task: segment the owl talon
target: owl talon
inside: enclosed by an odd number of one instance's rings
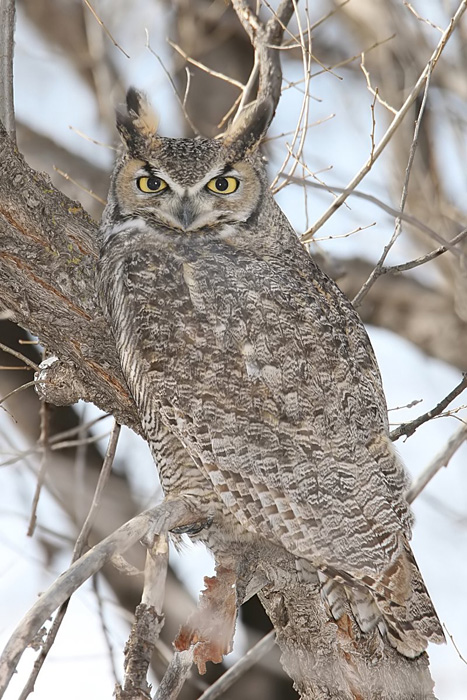
[[[178,535],[183,534],[191,535],[195,535],[202,531],[202,530],[207,529],[212,525],[213,519],[210,515],[206,520],[197,522],[182,526],[170,529],[170,533]]]

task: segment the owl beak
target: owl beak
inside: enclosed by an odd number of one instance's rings
[[[182,226],[185,231],[189,229],[196,217],[196,212],[192,202],[186,195],[181,200],[179,206],[176,211],[176,215]]]

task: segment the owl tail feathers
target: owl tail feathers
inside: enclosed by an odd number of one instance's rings
[[[407,543],[393,566],[381,578],[373,584],[372,589],[375,602],[382,615],[388,639],[392,645],[402,654],[410,658],[414,658],[426,650],[428,642],[440,644],[446,641],[441,625],[428,592],[409,545]],[[397,589],[397,570],[405,570],[406,587]],[[391,569],[396,569],[396,587],[392,580]]]
[[[415,658],[425,651],[429,642],[444,643],[445,639],[440,623],[408,543],[394,564],[377,580],[365,576],[359,581],[348,574],[328,569],[317,572],[321,587],[322,596],[335,620],[339,619],[346,611],[346,606],[350,603],[351,610],[362,632],[369,632],[377,627],[379,631],[399,653],[409,658]]]

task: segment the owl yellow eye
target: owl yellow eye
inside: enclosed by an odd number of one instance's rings
[[[206,186],[209,190],[217,194],[225,195],[234,193],[238,188],[240,183],[238,179],[231,176],[227,177],[219,176],[209,181]]]
[[[155,176],[142,176],[137,179],[137,186],[139,190],[145,193],[152,193],[150,194],[158,193],[162,191],[167,188],[167,183],[159,177]]]

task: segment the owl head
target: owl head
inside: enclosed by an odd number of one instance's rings
[[[235,224],[248,221],[255,212],[267,185],[263,163],[257,147],[271,120],[272,112],[269,101],[251,105],[221,139],[189,138],[166,138],[157,134],[157,120],[148,102],[143,94],[132,88],[127,92],[126,111],[117,113],[117,126],[123,141],[123,152],[114,170],[108,204],[104,219],[104,232],[109,223],[138,221],[167,232],[184,233],[220,232]]]

